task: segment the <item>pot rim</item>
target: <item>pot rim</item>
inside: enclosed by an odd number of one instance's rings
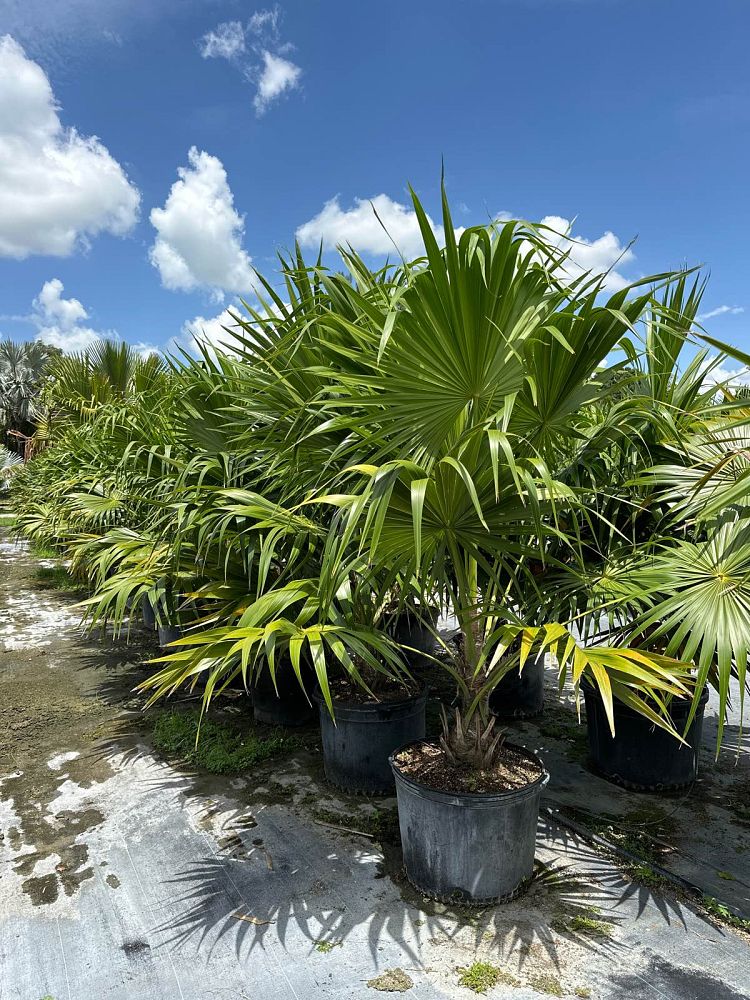
[[[409,747],[421,744],[434,744],[438,741],[431,739],[422,739],[407,742],[395,750],[389,757],[389,762],[398,786],[399,782],[404,784],[421,797],[428,798],[450,805],[490,806],[507,802],[513,799],[520,800],[537,792],[545,787],[549,780],[550,776],[541,758],[533,751],[509,741],[505,745],[535,761],[541,767],[541,774],[532,782],[520,788],[510,789],[500,792],[466,792],[435,789],[424,783],[401,773],[395,760],[398,754]]]
[[[414,695],[396,700],[360,702],[355,702],[332,699],[335,714],[340,710],[356,714],[372,712],[377,709],[405,707],[427,699],[429,692],[429,685],[423,685],[418,692]],[[322,692],[318,689],[313,692],[313,699],[319,707],[327,708]]]

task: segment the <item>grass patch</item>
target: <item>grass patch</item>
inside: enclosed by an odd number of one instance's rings
[[[0,513],[0,527],[10,528],[15,526],[16,522],[16,517],[14,514],[6,513]]]
[[[38,540],[32,539],[29,544],[29,550],[31,555],[41,559],[58,559],[62,558],[62,553],[54,547]]]
[[[592,996],[591,990],[587,987],[576,987],[574,991],[574,995],[582,1000],[589,1000]]]
[[[301,748],[303,741],[296,735],[289,735],[282,730],[270,729],[262,731],[204,717],[200,728],[200,737],[196,745],[201,714],[197,711],[184,712],[170,711],[161,713],[157,718],[153,728],[152,739],[156,748],[167,754],[175,756],[192,765],[196,765],[212,773],[223,774],[240,773],[258,764]]]
[[[50,567],[37,567],[34,574],[36,587],[43,589],[52,589],[66,591],[87,592],[87,587],[73,579],[66,567],[61,565]]]
[[[543,973],[539,973],[529,977],[528,984],[537,991],[549,995],[560,997],[564,996],[564,992],[559,979],[550,974]]]
[[[493,987],[500,984],[519,988],[521,984],[518,979],[489,962],[476,961],[471,966],[457,969],[459,973],[459,985],[463,986],[478,994],[484,994]]]

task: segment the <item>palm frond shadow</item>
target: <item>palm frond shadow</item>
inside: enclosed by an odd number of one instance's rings
[[[672,885],[659,883],[653,887],[638,881],[638,870],[634,871],[632,879],[621,869],[616,862],[598,854],[577,834],[548,821],[545,824],[550,845],[562,851],[575,862],[579,877],[587,883],[598,887],[604,905],[608,907],[609,912],[606,919],[610,921],[617,915],[621,921],[639,920],[648,909],[650,918],[657,912],[668,926],[676,922],[687,931],[686,910],[696,914],[708,924],[708,919],[687,899],[679,898]],[[649,878],[648,865],[644,865],[644,877]]]
[[[552,866],[539,862],[524,894],[509,904],[477,910],[434,903],[418,895],[406,883],[397,858],[389,861],[398,895],[382,885],[382,859],[377,849],[365,850],[344,834],[325,834],[297,815],[262,809],[255,813],[261,830],[270,826],[283,833],[284,857],[270,859],[266,844],[276,840],[239,829],[235,816],[225,817],[226,848],[192,863],[163,883],[179,891],[173,902],[178,912],[154,929],[162,946],[178,950],[191,942],[210,951],[229,938],[238,957],[246,957],[263,943],[270,930],[283,947],[299,946],[300,940],[307,941],[311,950],[321,941],[338,945],[366,924],[366,941],[373,957],[387,940],[398,944],[410,961],[420,963],[423,942],[453,941],[460,937],[463,945],[490,951],[505,962],[516,962],[520,970],[534,946],[543,949],[550,963],[560,969],[559,937],[589,950],[613,953],[620,947],[606,936],[593,938],[576,930],[575,917],[590,917],[602,908],[601,920],[616,927],[621,918],[611,913],[612,891],[587,879],[574,865]],[[563,916],[568,924],[561,930],[551,926]],[[367,884],[368,866],[377,880]],[[364,882],[352,869],[363,867]]]

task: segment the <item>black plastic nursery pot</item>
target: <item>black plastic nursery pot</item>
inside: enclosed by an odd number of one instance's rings
[[[370,702],[362,704],[334,701],[334,720],[320,694],[315,694],[319,710],[325,776],[330,783],[347,792],[372,795],[391,793],[395,784],[390,762],[390,755],[401,746],[424,738],[426,730],[427,689],[417,695],[394,701]]]
[[[143,596],[140,603],[140,607],[143,624],[145,628],[153,631],[156,627],[156,618],[153,606],[150,600],[147,596]]]
[[[183,631],[181,626],[177,625],[173,625],[166,622],[164,623],[159,623],[157,627],[159,645],[163,648],[182,637]]]
[[[520,674],[516,667],[502,678],[491,694],[489,700],[490,709],[494,715],[500,718],[529,718],[542,713],[544,703],[545,656],[539,656],[533,660],[527,659]]]
[[[300,685],[290,661],[284,661],[277,665],[276,672],[277,692],[268,669],[264,667],[259,674],[252,689],[254,720],[264,724],[294,728],[309,724],[315,716],[315,710]],[[313,683],[310,675],[309,684]]]
[[[442,902],[469,905],[488,905],[506,901],[514,897],[533,873],[537,826],[541,792],[550,778],[536,754],[506,742],[508,747],[536,762],[541,770],[539,777],[525,787],[498,793],[455,793],[434,789],[400,772],[393,753],[390,760],[396,784],[400,831],[406,874],[413,886],[423,894]]]
[[[594,769],[606,779],[626,788],[639,791],[677,791],[689,786],[696,779],[705,707],[708,699],[708,690],[704,689],[693,721],[685,737],[687,746],[619,701],[614,701],[615,737],[612,736],[601,697],[593,687],[583,684],[591,760]],[[669,712],[677,730],[682,735],[690,710],[691,700],[673,698]]]
[[[434,633],[437,628],[440,615],[440,609],[436,607],[431,607],[425,610],[423,619],[407,610],[400,614],[392,626],[391,633],[393,640],[402,647],[407,647],[402,650],[404,657],[412,668],[428,665],[430,661],[429,656],[434,655],[438,647]]]

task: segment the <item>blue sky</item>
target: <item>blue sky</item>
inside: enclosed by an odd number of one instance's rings
[[[189,328],[217,333],[214,318],[251,288],[252,267],[273,272],[277,249],[290,248],[297,232],[310,246],[346,238],[375,260],[385,250],[368,202],[373,199],[407,254],[415,245],[406,187],[410,181],[436,219],[442,157],[457,222],[466,226],[503,213],[533,219],[572,220],[582,266],[615,267],[612,283],[685,264],[704,263],[712,272],[703,312],[713,335],[750,348],[747,241],[750,90],[747,62],[750,7],[745,0],[438,0],[376,4],[290,0],[277,8],[230,0],[0,0],[0,94],[0,334],[23,340],[40,335],[71,350],[99,333],[113,331],[130,342],[163,346]],[[614,263],[635,236],[631,253]]]

